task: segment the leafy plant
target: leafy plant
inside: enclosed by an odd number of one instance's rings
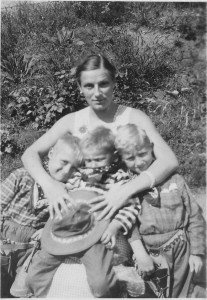
[[[14,91],[9,95],[12,99],[8,106],[11,116],[16,119],[19,119],[20,125],[24,125],[28,124],[32,121],[32,125],[35,129],[51,127],[59,118],[66,114],[74,111],[84,107],[84,100],[80,96],[76,84],[75,80],[67,73],[63,70],[63,71],[54,73],[55,78],[56,76],[57,83],[56,87],[51,87],[39,88],[36,86],[22,88]]]
[[[5,130],[1,130],[1,134],[0,147],[1,155],[4,154],[11,154],[9,155],[14,156],[20,149],[17,144],[14,138],[10,135],[9,131]]]
[[[3,82],[4,83],[10,83],[19,84],[23,83],[27,80],[29,76],[33,76],[38,70],[37,65],[37,59],[38,58],[33,55],[25,55],[27,54],[20,56],[11,54],[4,58],[2,59],[2,63],[1,67],[2,71],[1,74]]]

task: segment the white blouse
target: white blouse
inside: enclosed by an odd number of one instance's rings
[[[77,136],[80,138],[82,138],[84,134],[98,126],[104,126],[110,129],[115,133],[116,133],[116,128],[121,125],[126,125],[124,124],[130,123],[130,114],[132,110],[132,108],[121,105],[119,105],[116,114],[115,114],[113,122],[109,123],[104,122],[100,119],[99,118],[95,124],[93,124],[90,120],[90,107],[86,107],[86,108],[76,112],[75,114],[75,118],[73,131],[73,135]]]

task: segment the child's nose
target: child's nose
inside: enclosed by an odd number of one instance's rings
[[[71,169],[71,165],[65,165],[63,170],[65,174],[69,174]]]
[[[96,168],[96,166],[97,166],[95,161],[91,161],[91,168]]]
[[[140,158],[136,158],[135,162],[135,166],[140,167],[138,166],[142,165],[142,160]]]

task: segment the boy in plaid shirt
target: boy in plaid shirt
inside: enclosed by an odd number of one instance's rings
[[[21,268],[25,261],[32,251],[31,244],[32,241],[40,239],[42,230],[49,216],[48,203],[40,186],[38,185],[24,168],[20,168],[11,173],[3,182],[1,185],[1,208],[0,215],[1,237],[1,251],[2,257],[8,256],[12,254],[11,267],[13,276],[20,271]],[[65,183],[71,175],[76,167],[79,165],[82,159],[79,148],[79,139],[69,134],[66,134],[60,138],[49,152],[48,156],[49,158],[47,169],[49,174],[55,179],[61,182]],[[8,248],[8,243],[11,249],[9,251]],[[4,282],[2,282],[2,286],[4,286]]]
[[[202,258],[205,253],[205,241],[204,220],[201,214],[201,210],[193,198],[183,177],[178,174],[172,175],[161,184],[154,187],[154,181],[151,173],[146,170],[154,160],[153,151],[153,145],[150,141],[145,131],[132,124],[128,124],[117,128],[116,146],[124,162],[132,174],[139,174],[144,171],[152,180],[152,189],[139,194],[140,204],[140,209],[138,215],[137,225],[139,230],[140,237],[140,241],[133,241],[133,251],[135,252],[139,273],[144,276],[152,274],[155,268],[154,261],[159,257],[167,262],[170,278],[169,283],[168,296],[174,298],[181,297],[186,298],[193,272],[198,273],[202,267]],[[147,250],[143,251],[143,245]]]

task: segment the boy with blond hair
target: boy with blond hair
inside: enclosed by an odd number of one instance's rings
[[[153,145],[149,139],[145,131],[133,124],[127,124],[118,128],[115,142],[117,149],[129,171],[136,176],[144,172],[152,179],[152,188],[139,194],[140,204],[140,208],[138,215],[137,226],[139,230],[141,249],[136,241],[133,250],[137,254],[136,257],[138,267],[140,274],[145,275],[151,274],[155,268],[154,263],[154,258],[160,257],[161,260],[165,260],[168,266],[170,280],[168,292],[168,296],[174,298],[181,297],[186,298],[193,272],[198,273],[202,267],[202,258],[205,253],[205,249],[204,220],[201,214],[201,210],[192,196],[186,182],[182,176],[178,174],[174,174],[161,184],[153,187],[153,177],[147,170],[154,160],[153,149]],[[143,251],[143,244],[147,251]]]
[[[44,196],[44,193],[40,187],[24,168],[19,168],[11,173],[1,184],[1,204],[0,208],[1,242],[1,249],[2,261],[8,261],[9,267],[9,271],[12,277],[19,272],[24,263],[32,251],[32,242],[40,239],[43,228],[49,216],[49,204],[47,200]],[[47,167],[45,163],[45,167],[52,178],[65,184],[77,166],[81,163],[82,159],[79,147],[79,139],[69,134],[66,134],[59,138],[54,146],[50,150],[48,156],[49,159]],[[2,288],[7,283],[2,282]]]

